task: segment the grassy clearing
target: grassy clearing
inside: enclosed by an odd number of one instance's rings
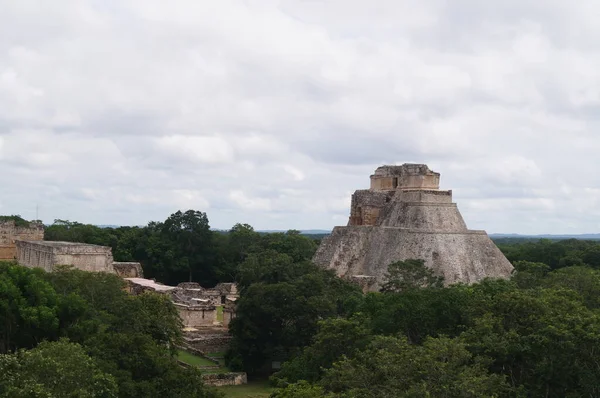
[[[267,381],[258,381],[256,382],[250,382],[249,384],[237,386],[229,386],[217,387],[218,391],[223,392],[227,398],[268,398],[274,389],[269,386]]]
[[[207,353],[206,355],[210,357],[210,358],[219,359],[224,359],[225,355],[225,352],[217,352],[215,353]]]
[[[198,356],[182,350],[178,350],[178,359],[181,361],[193,366],[213,366],[217,365],[214,362],[210,361],[205,358]]]

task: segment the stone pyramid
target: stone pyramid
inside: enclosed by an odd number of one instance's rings
[[[367,190],[357,190],[352,196],[350,217],[347,227],[337,226],[322,242],[313,259],[315,263],[323,267],[335,270],[338,276],[353,279],[360,283],[365,291],[378,290],[384,280],[388,265],[396,261],[410,259],[423,259],[426,266],[432,268],[436,274],[443,276],[446,284],[477,282],[487,277],[496,278],[508,278],[514,268],[484,231],[468,229],[456,205],[452,200],[452,190],[439,190],[440,174],[432,171],[424,164],[404,164],[400,166],[380,166],[371,177],[371,187]]]

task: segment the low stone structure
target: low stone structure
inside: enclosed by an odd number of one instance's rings
[[[236,315],[236,305],[237,297],[228,297],[225,304],[223,308],[223,327],[229,327],[229,325]]]
[[[184,329],[183,340],[186,347],[189,347],[205,354],[223,352],[227,350],[232,338],[227,329],[221,326],[215,326],[209,327],[189,328]]]
[[[112,266],[114,270],[117,275],[123,278],[143,278],[143,271],[140,262],[113,262]]]
[[[141,264],[136,262],[113,262],[112,251],[110,247],[74,242],[31,240],[15,240],[16,254],[16,259],[19,264],[24,266],[41,268],[51,273],[56,265],[67,265],[83,271],[114,273],[123,278],[138,278],[143,276]]]
[[[432,171],[425,165],[415,164],[405,164],[401,166],[380,166],[371,177],[371,187],[367,190],[357,190],[352,196],[350,216],[347,227],[335,227],[331,234],[324,238],[313,259],[315,263],[323,267],[335,270],[338,275],[357,281],[364,290],[377,290],[384,281],[388,265],[394,262],[409,259],[423,259],[426,266],[434,270],[436,274],[443,276],[447,285],[458,282],[473,283],[486,278],[508,278],[514,268],[484,231],[469,230],[452,198],[452,190],[439,190],[440,174]]]
[[[16,241],[19,240],[40,241],[44,239],[44,226],[40,223],[29,223],[29,225],[17,225],[12,219],[7,221],[0,221],[0,261],[5,260],[16,260],[17,254]]]
[[[30,241],[16,240],[17,256],[17,260],[19,264],[27,267],[39,267],[51,273],[56,265],[69,265],[81,270],[95,272],[103,272],[114,273],[112,252],[110,247],[79,243],[50,241]]]
[[[204,383],[209,386],[217,387],[222,386],[227,386],[240,385],[247,384],[247,374],[243,372],[230,372],[228,373],[206,373],[202,375],[202,379]]]
[[[176,307],[183,322],[184,327],[189,328],[198,328],[206,326],[214,326],[217,322],[217,307],[209,302],[203,303],[200,298],[200,303],[196,304],[190,304],[188,305],[175,302],[174,304]]]
[[[162,284],[150,279],[138,278],[123,278],[127,283],[127,291],[131,294],[137,295],[142,293],[146,291],[150,291],[160,293],[169,293],[177,288],[170,286]]]
[[[213,288],[205,288],[194,282],[188,282],[180,283],[177,287],[164,285],[149,279],[139,278],[124,278],[128,283],[128,291],[133,294],[139,294],[147,290],[169,294],[182,320],[184,329],[194,331],[205,328],[220,327],[227,329],[231,320],[235,318],[235,311],[236,301],[238,297],[237,288],[234,283],[222,283]],[[218,307],[222,307],[223,319],[218,319]]]

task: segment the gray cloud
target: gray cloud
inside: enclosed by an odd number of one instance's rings
[[[196,208],[207,212],[213,226],[227,228],[237,222],[248,222],[259,228],[329,228],[346,222],[351,191],[368,186],[368,175],[381,163],[423,162],[442,173],[442,186],[452,190],[469,226],[495,232],[598,232],[600,225],[597,164],[600,91],[599,5],[593,0],[581,0],[576,7],[567,0],[482,2],[476,0],[380,1],[366,6],[364,2],[341,0],[284,1],[266,0],[205,2],[142,0],[110,1],[69,0],[51,4],[37,0],[0,1],[0,213],[18,213],[33,219],[37,204],[45,221],[61,218],[97,223],[136,224],[163,219],[177,209]]]

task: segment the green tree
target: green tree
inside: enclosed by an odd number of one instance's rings
[[[365,324],[366,320],[356,317],[351,319],[337,318],[331,318],[319,322],[317,334],[313,338],[312,344],[304,349],[302,354],[285,363],[280,371],[273,376],[272,380],[276,385],[281,386],[303,380],[316,383],[322,376],[325,369],[330,367],[343,356],[352,357],[356,351],[363,349],[367,346],[372,337],[371,332]]]
[[[508,387],[502,376],[491,374],[486,369],[487,360],[472,355],[464,344],[458,340],[443,337],[427,339],[422,346],[409,344],[405,338],[385,337],[376,337],[367,349],[358,353],[353,359],[343,359],[326,372],[320,384],[327,391],[337,393],[341,397],[371,397],[375,398],[400,397],[495,397],[506,394]]]
[[[600,347],[600,315],[585,307],[581,298],[575,291],[557,288],[545,289],[512,290],[499,294],[489,302],[487,310],[462,334],[462,338],[474,354],[488,357],[494,359],[489,368],[494,373],[506,375],[508,380],[513,387],[522,389],[532,396],[556,397],[599,396],[600,374],[597,369],[595,354]]]
[[[271,394],[271,398],[334,398],[336,395],[332,393],[326,393],[323,388],[317,385],[313,385],[304,380],[298,382],[290,385]]]
[[[14,354],[8,354],[0,355],[0,395],[5,397],[24,398],[70,397],[93,398],[106,398],[117,397],[117,384],[112,376],[101,371],[93,359],[88,356],[80,345],[61,340],[57,342],[43,342],[30,351],[22,350]]]
[[[434,275],[434,271],[426,267],[423,260],[419,259],[407,259],[409,260],[395,262],[389,265],[387,273],[385,276],[386,281],[380,290],[383,292],[401,292],[413,289],[422,288],[443,287],[443,277]]]
[[[311,263],[290,263],[289,257],[276,254],[270,259],[264,252],[261,256],[249,258],[242,266],[240,271],[242,284],[241,296],[237,303],[236,317],[229,326],[234,339],[226,358],[230,366],[252,373],[268,372],[271,361],[284,361],[298,354],[303,347],[309,344],[317,329],[318,321],[333,316],[348,314],[353,310],[361,299],[360,290],[355,286],[336,277],[332,272],[323,270]],[[287,259],[281,263],[277,262],[278,258]]]
[[[20,348],[30,348],[44,339],[56,339],[59,334],[59,298],[51,285],[43,279],[44,270],[38,269],[30,269],[11,263],[0,263],[0,353],[5,353]]]
[[[205,213],[193,210],[189,210],[184,213],[179,211],[171,215],[161,226],[161,236],[168,241],[170,249],[163,260],[168,262],[168,268],[174,272],[183,271],[188,274],[188,280],[192,282],[194,272],[200,273],[201,282],[206,282],[214,280],[214,274],[210,267],[210,262],[211,256],[210,252],[212,235],[210,229],[208,219]]]

